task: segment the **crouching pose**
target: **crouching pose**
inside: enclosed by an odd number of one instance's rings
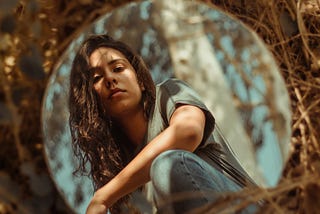
[[[90,172],[96,191],[87,209],[87,213],[106,213],[108,209],[113,213],[120,213],[121,205],[126,204],[130,195],[133,191],[142,191],[158,212],[169,213],[184,213],[214,201],[224,192],[237,191],[250,184],[250,179],[238,163],[225,144],[217,143],[212,136],[215,123],[214,118],[200,99],[199,95],[185,83],[176,79],[169,79],[158,85],[154,84],[149,71],[140,57],[136,54],[125,44],[106,35],[93,35],[86,39],[77,53],[73,62],[70,79],[70,125],[73,146],[76,154],[80,159],[80,171],[85,170],[85,166],[88,161],[91,166]],[[184,193],[186,197],[174,197]]]

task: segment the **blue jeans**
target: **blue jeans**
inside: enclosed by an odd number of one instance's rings
[[[161,154],[153,161],[150,173],[153,192],[154,201],[157,207],[159,213],[185,213],[194,209],[215,201],[222,193],[231,192],[235,192],[241,190],[240,186],[224,175],[206,162],[195,154],[184,150],[169,150]],[[254,213],[249,211],[243,213]]]

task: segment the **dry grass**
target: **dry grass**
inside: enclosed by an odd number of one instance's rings
[[[20,183],[28,194],[28,188],[23,175],[19,170],[20,163],[33,160],[39,171],[47,171],[42,150],[43,149],[40,124],[40,115],[42,96],[49,76],[54,64],[70,42],[81,29],[100,15],[130,1],[74,0],[70,1],[64,0],[58,1],[52,0],[44,1],[26,0],[18,2],[6,0],[0,7],[1,32],[0,37],[0,146],[0,170],[9,174],[15,181]],[[279,65],[290,95],[293,118],[291,143],[292,147],[290,158],[284,171],[282,180],[276,188],[239,193],[239,197],[251,195],[252,200],[263,198],[268,202],[262,213],[317,213],[320,207],[320,152],[319,148],[320,114],[320,0],[262,0],[258,1],[244,0],[202,0],[208,4],[213,4],[237,17],[259,34],[274,55]],[[0,203],[1,207],[0,211],[10,210]],[[27,63],[31,58],[33,63]]]

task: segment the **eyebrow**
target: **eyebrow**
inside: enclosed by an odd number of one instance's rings
[[[121,63],[121,61],[125,63],[128,63],[128,61],[124,59],[120,58],[121,59],[114,59],[108,62],[107,64],[110,65],[114,64],[120,61]]]
[[[130,63],[126,60],[121,58],[119,59],[113,59],[111,60],[106,64],[111,65],[112,65],[120,61],[121,62],[126,63]],[[96,70],[101,68],[101,66],[90,66],[89,70],[92,71],[96,71]]]

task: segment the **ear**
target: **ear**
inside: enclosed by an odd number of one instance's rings
[[[140,83],[140,88],[142,92],[145,91],[145,88],[143,83]]]

